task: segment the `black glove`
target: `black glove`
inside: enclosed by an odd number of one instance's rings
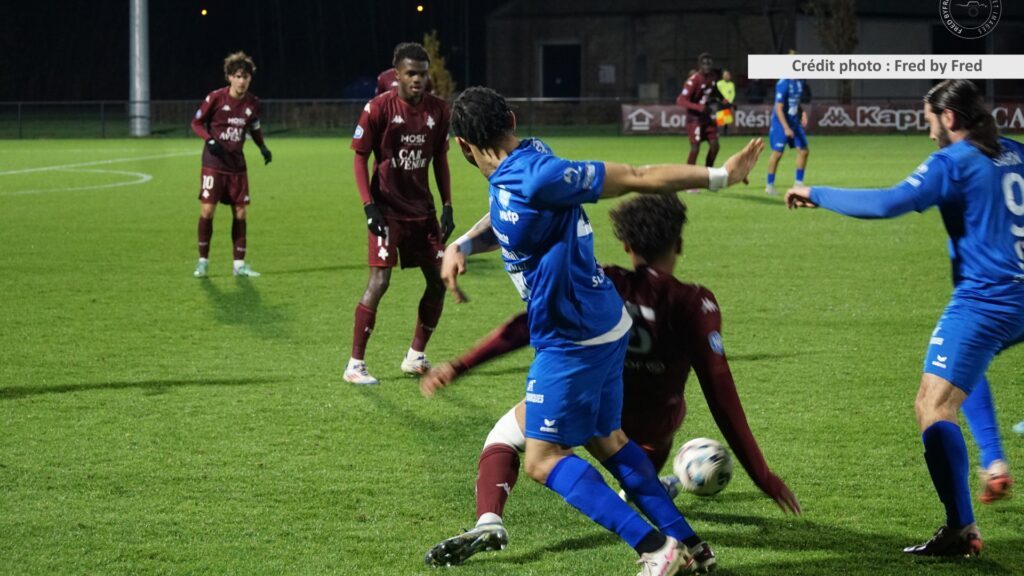
[[[265,146],[259,148],[263,158],[266,166],[272,161],[272,154],[270,150]]]
[[[224,154],[224,148],[218,140],[212,138],[208,140],[207,139],[206,144],[209,150],[212,155],[218,158],[222,158]]]
[[[452,206],[450,205],[444,205],[442,209],[441,223],[442,237],[442,243],[447,243],[447,241],[455,229],[455,225],[453,217]]]
[[[705,104],[704,111],[706,115],[713,118],[720,108],[722,104],[716,100],[710,100]]]
[[[367,217],[367,225],[370,232],[379,237],[383,237],[386,233],[385,228],[385,220],[379,208],[373,203],[364,205],[364,211]]]

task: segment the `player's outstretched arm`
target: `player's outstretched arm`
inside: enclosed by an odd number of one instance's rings
[[[722,168],[711,168],[680,164],[666,164],[642,166],[638,167],[626,164],[614,163],[606,163],[604,183],[600,197],[605,198],[617,197],[630,192],[667,194],[694,188],[706,187],[715,190],[741,182],[747,182],[747,178],[764,148],[764,142],[760,137],[752,140],[740,151],[729,158]]]
[[[676,323],[692,327],[693,335],[690,340],[695,345],[690,352],[693,359],[693,368],[717,426],[742,465],[756,485],[785,512],[799,515],[801,511],[799,504],[791,490],[769,467],[748,424],[721,342],[721,313],[713,294],[704,288],[702,298]]]
[[[805,207],[820,207],[849,216],[866,219],[891,218],[913,211],[920,211],[937,204],[956,192],[950,185],[951,179],[947,176],[949,167],[945,159],[934,156],[902,182],[893,187],[880,189],[844,189],[819,186],[790,188],[786,195],[786,204],[791,209]]]
[[[447,288],[458,303],[468,302],[468,298],[458,285],[458,277],[466,272],[466,258],[471,254],[477,252],[488,252],[497,249],[498,244],[490,224],[490,214],[486,213],[469,231],[447,247],[444,254],[441,266],[441,277]]]
[[[527,346],[530,338],[526,313],[519,313],[489,333],[471,349],[452,362],[439,365],[421,378],[420,383],[421,393],[429,398],[439,389],[452,383],[469,370],[496,358]]]

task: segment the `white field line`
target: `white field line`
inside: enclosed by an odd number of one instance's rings
[[[195,155],[197,151],[189,151],[187,152],[178,152],[147,156],[129,157],[95,161],[61,165],[39,167],[4,171],[0,171],[0,176],[62,170],[75,168],[104,165],[128,162],[159,159],[177,157],[191,155]]]
[[[125,175],[134,177],[133,180],[111,183],[72,187],[43,189],[22,190],[10,192],[0,192],[0,197],[5,196],[15,196],[59,192],[66,192],[105,189],[133,185],[143,184],[148,182],[154,178],[151,174],[137,172],[114,170],[86,169],[63,169],[62,172],[67,172],[111,174]]]

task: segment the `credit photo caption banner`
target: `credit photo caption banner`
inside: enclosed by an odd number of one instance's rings
[[[803,79],[873,80],[886,79],[925,79],[929,80],[954,79],[1024,79],[1024,55],[1017,54],[955,55],[912,54],[894,55],[844,55],[824,54],[764,55],[750,54],[748,58],[748,78],[755,79],[796,78]]]
[[[864,102],[845,106],[838,103],[818,102],[803,106],[808,115],[807,134],[906,133],[928,132],[928,124],[921,101],[889,102]],[[674,105],[622,105],[620,130],[623,135],[674,134],[685,135],[686,110]],[[729,133],[741,135],[768,135],[774,106],[767,104],[756,105],[739,105],[733,111],[734,123],[729,126]],[[1008,132],[1024,132],[1024,102],[1008,102],[995,104],[992,114],[999,128]]]

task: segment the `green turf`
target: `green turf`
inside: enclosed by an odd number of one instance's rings
[[[265,276],[247,282],[230,277],[229,217],[217,216],[209,280],[192,279],[199,176],[199,142],[164,138],[156,140],[0,141],[0,554],[0,574],[427,574],[421,558],[429,546],[471,524],[477,451],[494,421],[521,396],[527,351],[490,364],[430,401],[397,368],[410,339],[422,281],[416,271],[395,272],[367,357],[382,386],[362,389],[341,382],[341,366],[349,351],[353,308],[365,285],[365,226],[351,174],[351,154],[344,139],[269,139],[276,161],[264,168],[251,146],[250,263]],[[769,462],[799,496],[805,515],[786,518],[740,473],[724,493],[713,499],[680,498],[681,507],[718,552],[722,574],[1009,574],[1024,566],[1020,499],[976,508],[986,545],[984,557],[962,563],[905,559],[897,549],[928,536],[942,518],[925,469],[912,406],[928,335],[950,293],[944,234],[936,211],[883,222],[855,221],[822,211],[786,212],[779,199],[763,195],[764,160],[749,187],[686,197],[691,217],[679,276],[712,287],[723,309],[725,343],[747,415]],[[476,557],[451,574],[633,574],[633,551],[524,477],[506,510],[512,544],[506,552]],[[925,137],[813,137],[808,181],[848,185],[888,185],[908,174],[933,147]],[[450,302],[429,351],[435,361],[453,356],[521,306],[495,255],[472,256],[464,286],[472,301],[459,307]],[[548,141],[560,155],[644,162],[680,161],[686,153],[683,138],[557,137]],[[1024,443],[1009,427],[1024,416],[1022,348],[999,356],[990,371],[1009,458],[1024,463]],[[452,151],[456,222],[464,231],[487,207],[482,177]],[[689,386],[689,416],[680,437],[720,436],[694,383]],[[608,228],[606,204],[590,208],[601,261],[626,263]],[[160,158],[17,173],[13,171],[152,155]],[[792,153],[781,161],[780,188],[792,182]],[[734,152],[743,140],[725,139],[722,153]]]

